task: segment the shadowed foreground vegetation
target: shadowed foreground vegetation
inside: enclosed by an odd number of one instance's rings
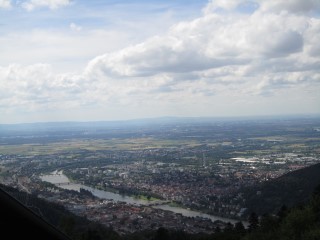
[[[170,231],[161,227],[156,231],[150,231],[138,232],[124,236],[119,236],[116,232],[97,223],[91,222],[84,218],[76,216],[68,211],[62,206],[40,199],[35,196],[21,192],[15,189],[1,185],[0,187],[12,195],[21,202],[28,200],[30,208],[44,219],[75,240],[94,240],[113,239],[136,240],[140,239],[145,240],[158,240],[162,239],[185,240],[269,240],[287,240],[315,240],[320,239],[320,184],[315,190],[311,199],[308,203],[288,209],[284,205],[276,215],[266,215],[259,217],[253,212],[249,218],[249,226],[246,230],[241,222],[234,225],[229,225],[224,229],[216,229],[216,233],[210,235],[202,234],[191,235],[180,231]],[[5,218],[0,220],[5,223]]]
[[[162,239],[185,240],[320,240],[320,186],[318,186],[310,202],[307,204],[288,209],[284,205],[277,215],[265,215],[259,218],[255,213],[252,213],[249,218],[249,226],[246,230],[240,221],[234,226],[230,224],[225,230],[217,229],[216,233],[209,235],[197,234],[199,235],[191,235],[181,232],[171,232],[162,228],[155,232],[143,233],[138,233],[125,237],[125,239],[136,240],[140,239],[151,240],[151,239],[158,240]]]

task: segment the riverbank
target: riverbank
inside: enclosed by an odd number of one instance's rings
[[[42,181],[46,181],[52,183],[61,188],[72,190],[80,191],[80,187],[81,188],[91,191],[93,195],[99,198],[104,199],[127,203],[130,204],[137,205],[152,206],[152,208],[165,210],[166,211],[170,211],[188,217],[198,217],[210,219],[213,222],[217,221],[228,222],[234,224],[240,220],[226,218],[212,215],[184,208],[178,205],[164,204],[155,205],[151,200],[140,199],[129,196],[123,195],[117,193],[101,190],[84,185],[76,183],[70,181],[66,175],[64,175],[62,171],[55,171],[51,174],[39,176]]]

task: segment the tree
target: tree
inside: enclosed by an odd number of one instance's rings
[[[90,229],[82,235],[81,240],[101,240],[101,238],[98,232],[98,231]]]
[[[215,229],[215,233],[220,233],[221,231],[221,229],[218,225]]]
[[[234,229],[234,230],[237,234],[244,235],[246,232],[245,228],[242,222],[241,223],[240,221],[236,223]]]
[[[257,214],[254,212],[252,212],[249,217],[248,222],[249,220],[249,231],[252,231],[258,228],[259,224],[259,220]]]
[[[262,231],[269,232],[273,232],[277,230],[279,226],[279,219],[277,217],[269,215],[263,215],[260,221],[260,230]]]
[[[277,215],[278,216],[280,221],[286,217],[288,213],[288,209],[287,209],[286,205],[283,205],[278,212]]]
[[[316,214],[310,206],[301,209],[299,208],[294,209],[290,211],[290,212],[283,221],[281,225],[281,230],[282,236],[284,236],[288,239],[304,239],[303,235],[307,232],[314,226],[317,221],[317,216]]]
[[[169,239],[169,234],[168,230],[162,227],[160,227],[157,231],[155,235],[155,236],[154,240],[164,240]]]
[[[67,234],[67,235],[72,236],[74,229],[75,222],[74,218],[73,218],[70,216],[65,216],[61,219],[60,226],[61,230]]]
[[[320,184],[318,185],[317,186],[314,190],[313,193],[313,197],[320,197]]]
[[[233,226],[229,221],[225,226],[224,231],[225,233],[232,232],[233,232]]]

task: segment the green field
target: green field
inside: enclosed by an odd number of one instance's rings
[[[63,141],[54,143],[42,144],[31,144],[9,145],[0,145],[0,154],[12,154],[30,156],[40,155],[47,154],[53,154],[69,152],[83,150],[93,151],[106,150],[140,150],[147,149],[170,148],[175,148],[184,146],[187,147],[194,147],[202,144],[193,140],[162,140],[150,138],[130,138],[128,139],[112,139],[108,140],[98,139],[76,139],[68,141]]]

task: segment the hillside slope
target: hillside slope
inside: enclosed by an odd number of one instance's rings
[[[314,190],[320,183],[320,164],[317,164],[298,170],[288,173],[280,177],[260,184],[254,187],[243,189],[240,191],[244,193],[244,197],[246,200],[246,207],[248,208],[247,213],[255,212],[259,215],[267,213],[277,213],[283,205],[290,207],[296,206],[307,202],[310,198]]]
[[[44,237],[47,239],[66,239],[65,234],[72,239],[76,240],[105,239],[120,239],[117,233],[111,229],[103,226],[95,222],[91,222],[85,218],[77,216],[70,212],[62,206],[39,198],[36,196],[17,190],[17,189],[0,184],[1,192],[6,193],[12,196],[10,202],[6,201],[3,194],[0,197],[0,207],[1,213],[0,218],[2,234],[10,236],[14,239],[18,236],[24,238],[29,238],[34,239],[40,236]],[[16,229],[16,231],[12,231],[12,229]]]

